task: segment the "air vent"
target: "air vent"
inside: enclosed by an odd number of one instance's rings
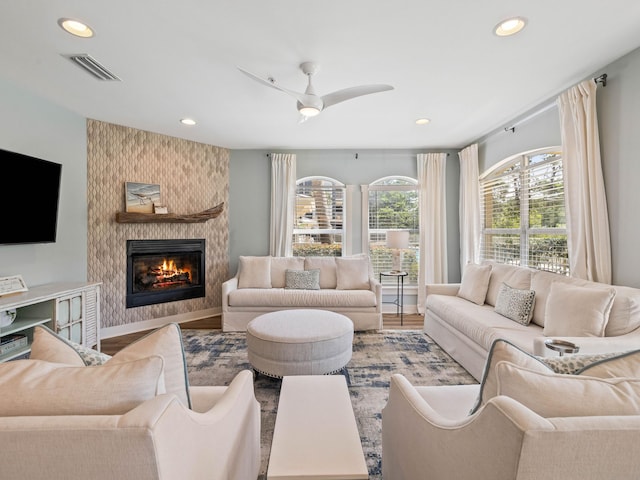
[[[121,81],[121,79],[107,69],[88,54],[72,54],[70,55],[62,55],[67,58],[99,80],[110,81]]]

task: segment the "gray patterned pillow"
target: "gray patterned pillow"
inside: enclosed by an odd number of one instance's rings
[[[293,270],[287,269],[285,272],[285,289],[293,289],[316,290],[320,289],[319,281],[320,275],[320,269],[304,270]]]
[[[533,309],[535,301],[535,291],[531,290],[526,290],[513,288],[503,282],[500,287],[494,308],[496,312],[523,325],[529,325],[533,314]]]
[[[554,372],[560,374],[580,374],[585,370],[595,365],[607,360],[614,360],[618,357],[625,355],[626,356],[628,352],[610,352],[612,353],[589,354],[579,354],[551,357],[536,357],[539,361],[543,363]]]

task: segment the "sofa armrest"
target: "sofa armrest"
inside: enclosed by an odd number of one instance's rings
[[[433,294],[454,296],[458,293],[461,283],[448,283],[446,284],[426,284],[426,296]]]
[[[453,419],[441,414],[402,375],[394,374],[391,379],[388,401],[382,412],[382,449],[384,453],[383,478],[392,478],[396,480],[407,480],[425,477],[425,471],[431,479],[469,478],[503,480],[515,478],[525,433],[529,429],[553,431],[554,427],[550,421],[539,416],[515,400],[504,396],[494,397],[475,414]],[[500,461],[478,461],[495,458],[496,452],[500,452]],[[460,393],[465,397],[468,392],[463,389]],[[456,395],[454,390],[447,390],[448,394]]]
[[[222,311],[228,311],[228,305],[229,307],[228,298],[230,293],[238,288],[238,274],[230,279],[222,283]]]
[[[382,309],[382,286],[378,279],[374,277],[369,277],[370,286],[370,290],[375,294],[376,300],[376,311],[381,313]]]

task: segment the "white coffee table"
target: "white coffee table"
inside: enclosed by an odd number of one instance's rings
[[[282,383],[267,474],[267,480],[290,479],[346,479],[363,480],[369,478],[368,472],[345,378],[343,375],[318,376],[312,375],[284,376]]]

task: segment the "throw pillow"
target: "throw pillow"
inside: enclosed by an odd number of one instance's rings
[[[272,288],[270,267],[271,265],[271,256],[240,256],[238,269],[239,275],[238,284],[238,288]]]
[[[640,378],[613,378],[605,379],[581,376],[556,374],[552,372],[541,372],[528,369],[502,360],[496,365],[497,387],[497,394],[509,396],[544,418],[603,415],[640,415]]]
[[[488,288],[491,272],[491,265],[487,265],[467,264],[464,269],[460,288],[457,294],[460,297],[482,306],[484,304]]]
[[[507,361],[519,365],[527,367],[533,370],[545,372],[551,372],[551,369],[536,357],[528,353],[506,340],[502,339],[498,339],[493,342],[488,355],[481,380],[479,395],[475,403],[470,412],[470,415],[474,413],[490,399],[497,395],[497,381],[495,369],[497,364],[502,361]]]
[[[337,270],[337,284],[336,288],[340,290],[366,290],[370,289],[368,260],[365,258],[344,258],[336,257],[335,259]]]
[[[181,333],[179,324],[171,323],[155,330],[125,347],[104,363],[111,364],[126,362],[155,355],[161,356],[164,360],[164,374],[167,393],[174,393],[186,406],[191,407],[189,392],[189,387]],[[30,359],[79,366],[86,365],[78,351],[69,343],[47,328],[41,327],[35,327]]]
[[[532,290],[526,290],[513,288],[505,283],[502,283],[499,290],[494,309],[498,313],[523,325],[528,325],[532,318],[535,299],[535,292]]]
[[[18,360],[0,364],[0,391],[12,393],[0,395],[0,416],[83,415],[117,415],[126,413],[145,401],[165,392],[163,378],[164,360],[157,355],[128,362],[88,367],[77,367],[37,360]]]
[[[286,278],[285,289],[319,290],[320,286],[319,282],[320,276],[320,269],[315,269],[313,270],[286,270],[285,274]]]
[[[589,288],[558,282],[552,282],[546,303],[543,335],[548,336],[565,336],[569,337],[590,336],[603,337],[605,329],[612,306],[616,291],[613,289]]]
[[[59,336],[54,332],[45,326],[35,326],[33,333],[33,341],[31,346],[30,359],[42,360],[55,363],[59,363],[76,366],[89,366],[102,365],[112,357],[106,354],[65,339]]]
[[[498,394],[496,370],[496,366],[499,362],[504,361],[535,371],[547,373],[582,375],[601,378],[625,377],[632,378],[640,378],[640,349],[626,352],[616,352],[596,354],[579,354],[549,357],[543,357],[535,356],[525,351],[505,339],[497,339],[493,343],[489,351],[482,378],[478,397],[469,414],[474,413],[491,398]]]
[[[306,270],[320,269],[320,289],[336,289],[337,285],[337,269],[336,262],[334,257],[305,257],[304,268]]]
[[[286,270],[303,270],[305,261],[304,257],[271,257],[270,266],[271,284],[271,288],[286,288]]]

